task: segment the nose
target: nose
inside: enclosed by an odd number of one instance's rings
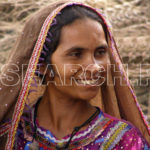
[[[91,72],[96,72],[100,70],[100,66],[96,63],[92,63],[94,64],[89,64],[87,65],[85,70]]]
[[[101,65],[93,58],[88,58],[88,61],[86,61],[86,65],[84,66],[85,68],[85,74],[88,79],[89,76],[89,78],[93,77],[96,78],[100,76],[101,72],[102,72],[106,69]]]

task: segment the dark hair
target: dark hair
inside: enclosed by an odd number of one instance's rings
[[[70,5],[72,6],[68,6],[61,10],[62,11],[58,14],[57,15],[53,21],[51,26],[48,32],[45,43],[44,44],[43,50],[45,50],[47,54],[40,57],[43,57],[46,64],[50,64],[50,58],[52,54],[56,49],[59,44],[61,34],[61,30],[63,26],[68,25],[74,22],[75,20],[85,18],[90,18],[99,22],[102,26],[104,30],[106,41],[107,39],[107,29],[106,25],[105,25],[103,20],[101,19],[99,15],[90,8],[78,5]]]

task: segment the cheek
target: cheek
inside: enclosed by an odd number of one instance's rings
[[[51,62],[53,66],[53,69],[57,77],[58,76],[63,77],[64,75],[64,66],[65,66],[63,62],[60,58],[60,56],[59,58],[56,54],[55,56],[55,53],[54,53],[51,58]]]
[[[72,76],[76,73],[80,66],[70,61],[66,60],[66,59],[59,56],[59,54],[55,54],[55,52],[52,56],[51,61],[54,66],[53,69],[54,67],[54,72],[63,78],[66,77],[64,78],[68,78]]]
[[[65,65],[64,71],[65,77],[66,79],[70,79],[72,77],[77,77],[78,76],[81,71],[82,73],[82,69],[81,65],[75,64],[69,64]]]
[[[54,70],[56,74],[56,78],[55,79],[58,77],[61,77],[62,80],[67,79],[69,80],[73,77],[77,76],[79,73],[80,72],[82,72],[82,67],[79,65],[73,64],[75,65],[69,64],[61,64],[63,63],[59,64],[55,65],[55,66]]]

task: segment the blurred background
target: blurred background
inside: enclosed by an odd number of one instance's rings
[[[112,26],[114,35],[116,41],[122,58],[126,68],[128,72],[128,75],[134,88],[138,98],[140,104],[146,118],[150,125],[150,79],[149,81],[150,75],[150,0],[83,0],[95,7],[102,10],[105,14]],[[2,66],[6,61],[11,52],[13,46],[16,40],[19,33],[21,33],[23,27],[28,16],[53,1],[58,1],[56,0],[0,0],[0,70]]]

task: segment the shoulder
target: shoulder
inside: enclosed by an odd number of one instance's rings
[[[111,122],[106,128],[104,134],[103,132],[104,139],[102,145],[102,146],[104,149],[107,148],[113,149],[115,147],[125,149],[131,149],[133,146],[137,148],[140,147],[141,149],[146,146],[149,147],[148,144],[141,134],[139,130],[133,125],[129,122],[121,119],[118,119],[109,115],[105,113],[103,113],[104,118],[107,119],[111,120]],[[124,146],[124,147],[122,146],[123,144]]]
[[[112,125],[114,129],[116,127],[115,131],[119,130],[120,127],[120,131],[125,131],[123,132],[127,131],[127,133],[132,132],[133,134],[133,132],[141,136],[142,136],[140,130],[136,127],[130,122],[125,120],[116,118],[105,113],[103,113],[104,118],[108,118],[112,120]]]
[[[24,111],[20,119],[20,121],[18,125],[18,127],[17,134],[20,135],[24,136],[27,135],[33,136],[34,130],[34,109],[36,108],[32,107],[25,107]]]
[[[34,110],[34,106],[30,107],[26,105],[25,104],[25,108],[23,113],[20,119],[20,121],[18,126],[19,130],[21,127],[21,129],[26,126],[29,125],[27,126],[32,125],[33,127],[33,120]],[[8,120],[5,120],[1,122],[0,123],[0,137],[1,137],[7,134],[11,127],[12,120],[10,119],[6,119]]]

